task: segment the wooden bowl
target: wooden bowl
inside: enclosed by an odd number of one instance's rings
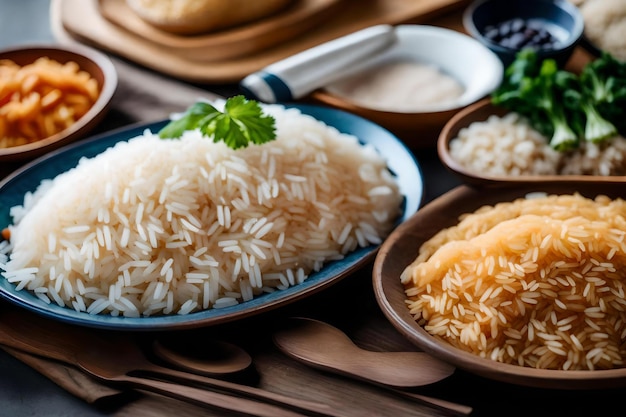
[[[493,188],[483,189],[462,185],[434,200],[423,207],[408,220],[397,227],[382,245],[375,259],[373,271],[373,285],[376,299],[385,316],[396,329],[419,348],[463,370],[490,379],[518,385],[556,389],[595,389],[614,388],[626,386],[626,368],[588,371],[574,371],[537,369],[502,363],[461,350],[444,341],[434,337],[420,326],[409,313],[403,286],[399,277],[406,267],[415,260],[420,246],[440,230],[458,224],[458,215],[474,211],[482,205],[514,200],[531,192],[543,192],[559,194],[578,192],[588,197],[604,194],[613,197],[626,197],[626,191],[621,184],[584,182],[578,183],[538,183],[499,189]]]
[[[28,144],[0,149],[0,162],[20,162],[31,160],[48,152],[83,137],[98,124],[108,111],[112,97],[117,87],[118,79],[116,70],[111,60],[105,55],[93,49],[79,45],[71,46],[49,45],[31,45],[24,47],[0,50],[0,60],[9,59],[22,66],[32,63],[40,57],[47,57],[61,63],[72,61],[76,62],[81,69],[87,72],[96,79],[101,87],[100,95],[88,112],[69,127],[64,130],[46,138]]]
[[[353,113],[371,120],[391,131],[413,149],[435,147],[438,135],[445,123],[460,110],[490,94],[501,82],[504,69],[496,55],[476,40],[465,34],[446,28],[424,25],[396,25],[397,42],[388,49],[357,66],[339,80],[313,92],[311,96],[313,101]],[[355,75],[374,67],[394,61],[410,61],[431,64],[460,82],[466,90],[459,99],[453,102],[409,112],[389,111],[365,106],[349,98],[343,91],[342,84]]]
[[[566,175],[540,175],[498,176],[485,173],[472,171],[464,167],[451,156],[449,146],[451,141],[458,136],[460,130],[475,122],[484,121],[491,115],[504,116],[508,111],[492,104],[490,98],[486,98],[460,111],[446,123],[440,133],[437,143],[437,151],[440,159],[446,168],[458,176],[465,182],[473,185],[495,187],[508,186],[518,184],[537,184],[549,182],[560,183],[564,182],[615,183],[623,184],[626,180],[626,176]]]

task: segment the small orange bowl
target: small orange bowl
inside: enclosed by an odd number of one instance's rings
[[[90,131],[100,122],[107,112],[118,83],[117,72],[111,60],[105,55],[88,47],[77,45],[71,46],[49,45],[31,45],[22,47],[7,49],[0,51],[0,60],[10,60],[19,66],[23,66],[34,63],[37,59],[45,57],[63,64],[74,61],[81,70],[86,72],[97,81],[100,91],[97,99],[86,113],[68,127],[61,131],[52,135],[27,144],[0,148],[0,162],[24,162],[35,158],[85,136]]]

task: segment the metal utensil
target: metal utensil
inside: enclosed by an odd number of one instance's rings
[[[287,320],[284,327],[273,334],[273,341],[279,349],[291,357],[316,368],[371,382],[391,390],[400,395],[457,415],[467,415],[471,413],[472,408],[467,406],[398,389],[426,385],[443,380],[452,374],[455,368],[423,352],[377,352],[365,350],[359,347],[343,332],[330,324],[308,318],[295,317]]]
[[[0,343],[27,352],[78,366],[95,377],[108,381],[130,384],[134,387],[160,393],[172,397],[255,415],[261,415],[273,417],[303,415],[299,413],[333,416],[339,413],[326,405],[291,397],[249,386],[193,374],[156,365],[148,360],[139,346],[131,341],[128,335],[114,332],[103,334],[53,321],[44,321],[37,317],[23,312],[19,313],[9,311],[0,313]],[[155,375],[176,381],[200,385],[228,393],[224,394],[207,390],[144,378],[136,377],[138,373]],[[287,410],[276,405],[292,409]]]
[[[240,82],[240,87],[249,97],[270,103],[285,101],[291,101],[302,97],[314,90],[342,77],[356,66],[387,49],[397,41],[395,29],[392,25],[381,24],[369,27],[339,38],[327,42],[271,64],[261,70],[247,76]]]

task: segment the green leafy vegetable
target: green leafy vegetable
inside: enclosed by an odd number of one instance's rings
[[[568,123],[564,103],[564,93],[569,80],[559,71],[554,60],[539,60],[533,49],[526,49],[519,52],[515,61],[506,69],[504,79],[501,85],[492,95],[493,103],[517,112],[527,117],[532,125],[539,131],[550,138],[550,144],[553,148],[561,150],[571,149],[577,146],[578,136]]]
[[[251,143],[262,144],[275,139],[275,119],[271,116],[264,114],[258,102],[246,99],[242,96],[236,96],[228,98],[224,106],[224,113],[218,110],[210,104],[205,102],[197,102],[188,108],[182,117],[169,123],[159,131],[159,138],[180,138],[185,130],[199,129],[202,134],[207,137],[212,137],[214,142],[224,141],[230,148],[235,149],[246,147]]]
[[[491,96],[491,101],[495,104],[519,113],[527,118],[532,126],[549,138],[550,145],[557,150],[564,151],[576,148],[582,139],[597,143],[615,136],[622,122],[626,129],[626,106],[626,66],[607,54],[585,66],[579,76],[575,74],[558,68],[554,59],[540,60],[534,50],[526,49],[519,52],[514,62],[506,69],[503,81],[499,87]],[[623,104],[616,108],[617,103]]]
[[[599,113],[616,126],[619,132],[623,134],[626,133],[626,63],[619,61],[609,54],[605,52],[597,59],[592,61],[583,68],[580,77],[581,83],[583,87],[591,97]]]
[[[570,121],[581,132],[585,140],[597,143],[613,137],[617,134],[617,129],[614,124],[610,122],[601,115],[591,95],[581,87],[581,90],[577,89],[572,89],[565,92],[566,99],[565,104],[569,109],[572,115]]]

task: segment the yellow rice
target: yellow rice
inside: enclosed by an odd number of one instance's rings
[[[485,206],[473,213],[461,216],[457,225],[443,230],[423,244],[415,261],[404,270],[401,279],[406,288],[407,305],[416,321],[430,333],[463,350],[500,362],[535,368],[573,370],[609,369],[623,367],[626,356],[626,299],[624,293],[626,282],[626,201],[602,196],[591,199],[575,194],[556,196],[537,195],[491,206]]]

